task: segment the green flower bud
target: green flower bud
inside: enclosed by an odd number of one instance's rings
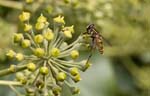
[[[24,78],[24,74],[21,72],[17,72],[16,74],[16,78],[18,81],[22,78]]]
[[[46,7],[46,12],[47,10],[48,14],[51,14],[53,12],[53,8],[52,5],[50,5]]]
[[[35,71],[36,67],[37,66],[33,63],[28,63],[27,65],[27,69],[30,71]]]
[[[54,35],[51,29],[48,28],[44,34],[43,35],[45,39],[49,41],[53,39],[54,37]]]
[[[27,80],[23,73],[21,72],[17,72],[16,75],[16,79],[23,84],[26,84]]]
[[[21,12],[23,13],[19,15],[20,22],[21,21],[23,22],[29,20],[30,18],[30,13],[28,12]]]
[[[38,17],[37,22],[41,22],[42,23],[47,22],[47,18],[42,15],[44,14],[42,14]]]
[[[34,51],[34,53],[37,57],[41,57],[44,56],[45,52],[44,53],[44,49],[40,48],[36,48]]]
[[[46,25],[42,22],[37,22],[35,26],[36,29],[38,30],[42,30],[45,26]]]
[[[29,69],[27,68],[28,70],[24,70],[24,74],[25,76],[29,76],[33,72],[29,71]],[[33,76],[34,74],[32,75]],[[28,66],[27,66],[28,67]]]
[[[44,39],[42,35],[37,35],[34,37],[34,41],[37,43],[42,43]]]
[[[36,83],[36,87],[40,89],[44,87],[44,81],[42,80],[37,80]]]
[[[41,67],[40,69],[40,73],[43,75],[47,75],[49,71],[47,67]]]
[[[60,49],[65,49],[63,48],[68,46],[69,45],[65,42],[63,42],[60,47]]]
[[[60,93],[62,89],[60,89],[62,88],[56,85],[54,87],[53,85],[52,91],[54,95],[58,96]]]
[[[77,59],[79,56],[79,52],[76,50],[72,50],[74,51],[71,51],[71,54],[70,52],[72,59]]]
[[[17,42],[21,42],[19,41],[23,40],[23,34],[19,33],[15,34],[14,33],[14,38],[13,38],[15,43]]]
[[[78,75],[79,73],[79,72],[78,68],[74,67],[70,69],[70,74],[74,76]]]
[[[57,48],[52,48],[51,53],[52,56],[54,57],[58,57],[60,54],[60,50]]]
[[[76,83],[80,81],[81,80],[82,80],[79,73],[78,75],[77,73],[77,75],[73,77],[74,82]]]
[[[28,24],[25,24],[24,30],[25,32],[29,32],[32,28],[32,25]]]
[[[17,53],[16,56],[17,61],[22,61],[24,59],[24,55],[21,53]]]
[[[63,72],[61,72],[57,74],[57,80],[63,82],[66,78],[67,77],[65,73]]]
[[[53,18],[54,22],[58,23],[65,24],[64,17],[59,15],[59,16],[54,18],[54,20]]]
[[[71,90],[71,91],[73,95],[78,94],[80,93],[80,89],[76,87],[72,87]]]
[[[32,95],[28,95],[31,96],[36,96],[34,95],[35,91],[35,88],[33,87],[34,88],[30,87],[28,87],[27,86],[26,91],[28,94],[34,94]]]
[[[82,71],[86,71],[92,64],[91,63],[86,61],[82,61],[83,63],[83,67]]]
[[[9,68],[10,71],[14,73],[15,71],[16,73],[16,65],[11,64]]]
[[[12,50],[9,50],[6,54],[7,57],[11,59],[17,54]]]
[[[21,46],[24,48],[29,48],[27,47],[31,46],[31,44],[30,40],[26,39],[25,39],[21,42]]]

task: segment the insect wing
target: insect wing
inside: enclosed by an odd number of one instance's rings
[[[104,43],[105,41],[107,45],[112,46],[110,42],[106,39],[104,39],[106,38],[101,35],[100,34],[100,32],[95,29],[97,28],[93,28],[93,32],[94,31],[98,34],[99,34],[99,36],[102,40],[103,38]]]

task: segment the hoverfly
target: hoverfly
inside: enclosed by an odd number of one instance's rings
[[[91,51],[90,56],[89,54],[86,64],[88,62],[92,55],[93,51],[93,50],[98,49],[98,52],[99,50],[100,54],[103,54],[104,53],[103,40],[106,41],[110,46],[111,44],[97,31],[94,24],[89,24],[86,29],[86,32],[82,34],[87,34],[91,37],[92,41],[90,46],[91,48],[91,49],[90,53]]]

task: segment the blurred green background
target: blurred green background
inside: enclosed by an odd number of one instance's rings
[[[19,13],[23,10],[27,10],[33,13],[31,22],[35,22],[36,18],[42,13],[51,21],[53,17],[58,16],[56,15],[61,14],[65,16],[66,25],[75,25],[75,34],[74,39],[81,33],[86,31],[86,26],[91,23],[94,23],[97,29],[98,30],[102,29],[102,35],[110,42],[112,46],[105,45],[104,50],[105,48],[104,55],[100,55],[96,49],[91,59],[91,61],[93,64],[91,68],[86,72],[82,73],[82,81],[77,84],[81,90],[81,94],[78,96],[150,96],[150,11],[150,0],[37,0],[31,4],[26,4],[24,0],[0,0],[0,69],[8,67],[12,62],[8,60],[5,56],[5,51],[11,48],[17,48],[17,46],[12,46],[12,37],[13,33],[22,31],[18,18]],[[0,96],[12,96],[15,94],[6,86],[0,86]],[[81,57],[85,58],[89,55],[87,50],[82,50]],[[11,76],[7,76],[3,77],[0,77],[0,79],[8,80],[11,79]],[[65,96],[72,96],[67,93],[67,95],[64,92]],[[71,40],[67,42],[71,42]]]

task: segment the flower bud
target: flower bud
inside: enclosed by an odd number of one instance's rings
[[[58,57],[60,54],[60,50],[57,48],[52,48],[51,53],[52,56],[54,57]]]
[[[37,79],[35,86],[36,84],[36,87],[40,89],[44,87],[44,81],[40,79],[38,81]]]
[[[57,80],[63,82],[66,78],[66,74],[63,72],[61,72],[57,74]]]
[[[80,89],[76,87],[72,87],[71,90],[71,91],[73,95],[78,94],[80,93]]]
[[[79,52],[76,50],[72,50],[74,51],[71,51],[71,54],[70,52],[72,59],[77,59],[79,56]]]
[[[63,42],[60,47],[60,49],[63,49],[68,46],[67,42]]]
[[[43,75],[47,75],[49,71],[47,67],[44,66],[40,68],[40,73]]]
[[[16,54],[16,58],[18,61],[22,61],[24,59],[24,55],[22,53],[18,53]]]
[[[19,80],[21,80],[19,79],[24,77],[24,74],[21,72],[17,72],[16,75],[16,79]]]
[[[46,10],[48,14],[51,14],[53,12],[53,8],[52,5],[50,5],[46,7]]]
[[[42,35],[37,35],[34,37],[34,41],[37,43],[42,43],[44,39]]]
[[[16,42],[20,42],[23,38],[23,34],[19,33],[17,34],[15,34],[13,39],[14,39],[15,44]]]
[[[41,22],[42,23],[47,22],[47,18],[42,15],[44,14],[42,14],[38,17],[37,22]]]
[[[26,91],[28,94],[33,94],[31,95],[26,95],[29,96],[36,96],[34,94],[35,92],[35,88],[33,87],[28,87],[27,86]]]
[[[54,87],[53,85],[52,91],[55,96],[58,96],[60,93],[62,89],[60,89],[62,88],[56,85]]]
[[[70,74],[74,76],[78,75],[79,73],[78,68],[74,67],[72,68],[70,68]]]
[[[25,48],[29,48],[27,47],[31,46],[31,44],[30,40],[26,39],[24,39],[21,44],[22,47]]]
[[[54,35],[51,29],[48,28],[44,34],[43,35],[45,39],[49,41],[53,39],[54,37]]]
[[[6,54],[7,57],[8,55],[8,58],[12,59],[16,54],[13,50],[9,50]]]
[[[66,37],[68,38],[72,38],[72,36],[71,31],[67,30],[66,30],[63,32]]]
[[[24,31],[27,32],[31,30],[32,29],[32,25],[28,24],[25,24]]]
[[[23,84],[26,84],[27,80],[22,72],[17,72],[16,75],[16,79]]]
[[[29,20],[30,18],[30,13],[28,12],[21,12],[23,13],[19,15],[20,22],[21,21],[23,22]]]
[[[46,25],[42,22],[37,22],[35,26],[36,29],[38,30],[42,30],[45,26]]]
[[[28,63],[27,65],[27,69],[30,71],[34,71],[36,69],[36,65],[33,63]]]
[[[72,25],[73,26],[68,26],[63,28],[64,32],[66,30],[67,31],[71,31],[69,32],[74,33],[74,26]]]
[[[86,71],[92,64],[91,63],[86,61],[81,61],[84,63],[82,71]]]
[[[45,52],[44,53],[44,49],[40,48],[36,48],[34,51],[34,53],[37,57],[41,57],[44,56]]]
[[[16,73],[16,65],[11,64],[9,68],[10,71],[14,73],[15,71]]]
[[[82,80],[79,73],[78,75],[77,73],[77,75],[73,77],[74,82],[76,83],[80,81],[81,80]]]
[[[53,18],[54,22],[58,23],[65,24],[64,17],[59,15],[59,16],[54,18],[54,20]]]

